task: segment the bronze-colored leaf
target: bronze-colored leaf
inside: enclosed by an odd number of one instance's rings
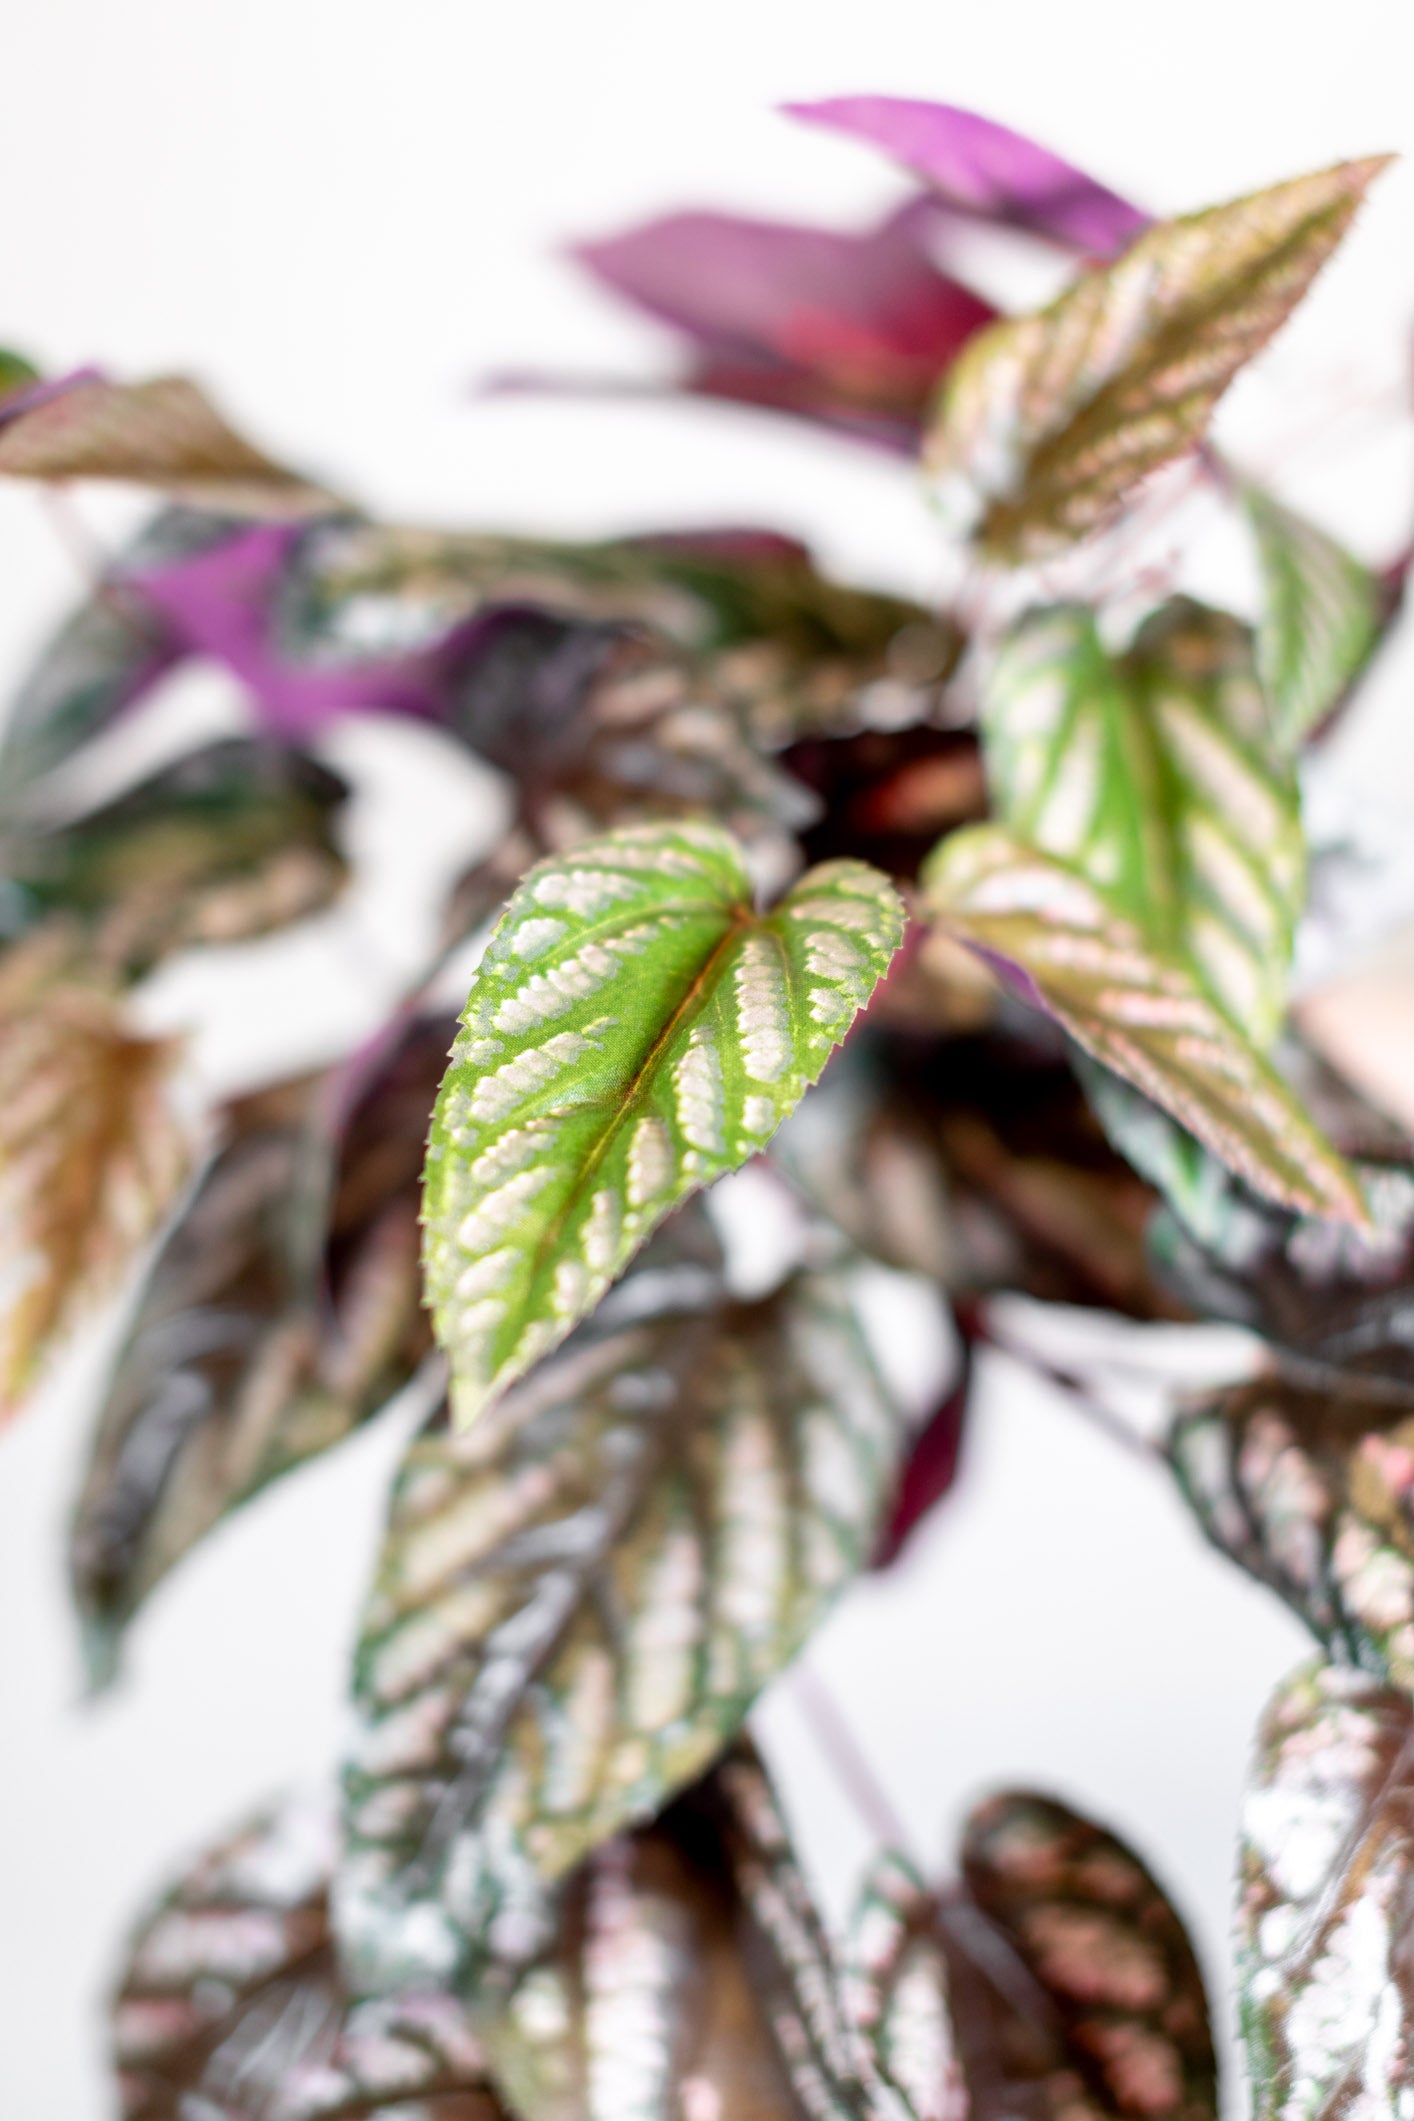
[[[113,2007],[113,2044],[122,2121],[413,2121],[505,2121],[464,2006],[448,1996],[413,1994],[354,2005],[342,1985],[329,1936],[327,1896],[337,1850],[332,1818],[325,1804],[289,1802],[206,1852],[138,1927]]]
[[[1277,1691],[1261,1726],[1253,1780],[1245,1801],[1238,1935],[1242,2020],[1256,2121],[1346,2121],[1355,2115],[1400,2115],[1414,2098],[1414,1981],[1410,1961],[1410,1907],[1414,1889],[1414,1717],[1407,1691],[1391,1691],[1367,1673],[1318,1665],[1303,1667]]]
[[[901,1417],[876,1374],[844,1275],[802,1272],[762,1302],[731,1303],[704,1219],[695,1209],[676,1218],[578,1333],[461,1433],[441,1413],[412,1444],[394,1489],[388,1532],[359,1647],[354,1690],[359,1719],[345,1780],[349,1851],[339,1893],[340,1931],[350,1963],[369,1987],[394,1988],[410,1977],[450,1980],[534,1923],[547,1886],[622,1826],[654,1813],[728,1743],[761,1689],[790,1661],[844,1583],[868,1562],[887,1509],[903,1439]]]
[[[230,514],[300,517],[327,513],[337,505],[329,494],[273,461],[237,434],[198,386],[184,377],[162,377],[135,384],[117,384],[92,376],[81,378],[5,423],[0,432],[0,475],[45,479],[94,478],[147,485],[200,506],[216,507]]]
[[[59,983],[16,1002],[11,985],[8,1008],[0,996],[0,1325],[0,1415],[12,1409],[34,1381],[43,1356],[88,1303],[109,1290],[167,1208],[184,1176],[189,1143],[172,1101],[169,1081],[177,1054],[172,1044],[134,1036],[111,999],[96,991]]]
[[[407,1026],[366,1081],[342,1123],[332,1107],[338,1074],[289,1082],[228,1107],[223,1142],[153,1262],[102,1408],[74,1524],[70,1568],[96,1674],[103,1674],[123,1624],[163,1575],[220,1520],[274,1479],[340,1441],[407,1382],[432,1347],[421,1299],[417,1222],[421,1162],[429,1117],[454,1024],[430,1017]]]

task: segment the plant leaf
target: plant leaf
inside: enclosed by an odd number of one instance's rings
[[[171,1202],[183,1177],[189,1149],[186,1127],[176,1116],[168,1081],[177,1055],[171,1043],[134,1037],[107,996],[59,984],[6,1008],[0,996],[0,1230],[4,1231],[0,1313],[0,1416],[12,1411],[34,1380],[42,1358],[84,1305],[106,1292]]]
[[[1076,870],[1029,847],[999,826],[968,828],[945,841],[924,870],[925,908],[950,932],[982,952],[1033,1005],[1048,1010],[1086,1051],[1142,1090],[1258,1192],[1307,1214],[1365,1223],[1366,1211],[1355,1176],[1313,1124],[1290,1089],[1208,997],[1186,965],[1155,950],[1132,920]]]
[[[432,1123],[424,1208],[427,1287],[438,1337],[452,1361],[454,1413],[464,1423],[584,1318],[664,1215],[689,1195],[756,1153],[818,1075],[888,964],[902,933],[902,909],[890,883],[860,862],[831,862],[809,872],[768,916],[754,912],[750,882],[732,840],[710,824],[622,831],[538,866],[522,882],[486,947]]]
[[[441,1980],[531,1928],[545,1888],[599,1841],[654,1810],[712,1759],[740,1724],[757,1693],[793,1656],[842,1584],[867,1563],[887,1508],[902,1444],[902,1420],[875,1374],[846,1283],[833,1274],[801,1274],[765,1302],[731,1304],[696,1210],[676,1221],[571,1343],[460,1435],[440,1415],[412,1446],[394,1490],[389,1528],[358,1652],[355,1692],[360,1724],[346,1778],[349,1851],[339,1905],[343,1945],[367,1986],[397,1986],[410,1969]]]
[[[749,1747],[739,1744],[702,1784],[683,1795],[653,1827],[602,1845],[569,1884],[551,1951],[522,1976],[502,2014],[486,2026],[486,2042],[499,2078],[517,2110],[543,2121],[619,2121],[627,2111],[657,2121],[708,2110],[725,2121],[907,2121],[886,2091],[844,2009],[839,1976],[767,1778]]]
[[[80,477],[118,480],[154,487],[200,506],[212,506],[231,514],[303,517],[331,512],[337,505],[329,495],[268,458],[236,434],[200,388],[183,377],[163,377],[136,384],[115,384],[90,374],[6,422],[0,430],[0,475],[47,479]]]
[[[1414,1862],[1414,1722],[1408,1695],[1387,1690],[1366,1673],[1316,1665],[1301,1668],[1275,1695],[1261,1727],[1254,1777],[1245,1802],[1241,1894],[1238,1922],[1241,2015],[1257,2121],[1300,2114],[1319,2121],[1356,2113],[1399,2113],[1414,2091],[1414,2008],[1408,1952],[1408,1911]]]
[[[1269,1046],[1284,1013],[1286,974],[1306,880],[1299,793],[1294,774],[1274,745],[1247,629],[1228,615],[1176,597],[1145,621],[1126,656],[1112,662],[1101,646],[1092,613],[1069,605],[1030,613],[1011,630],[996,658],[983,709],[988,773],[999,815],[1021,838],[1088,875],[1161,952],[1189,961],[1210,994],[1258,1047]]]
[[[1184,1493],[1210,1540],[1291,1606],[1337,1661],[1357,1663],[1405,1689],[1414,1689],[1414,1414],[1397,1415],[1362,1395],[1358,1378],[1345,1391],[1313,1390],[1274,1374],[1214,1395],[1179,1416],[1169,1452]]]
[[[79,922],[85,934],[84,959],[95,979],[130,981],[141,977],[162,957],[193,944],[244,941],[321,910],[334,899],[347,874],[332,828],[349,791],[343,781],[311,758],[259,741],[232,738],[189,755],[109,804],[61,829],[12,841],[7,851],[8,881],[32,918]]]
[[[1147,230],[1113,265],[1086,273],[1048,309],[993,325],[972,340],[951,369],[924,461],[939,512],[951,534],[971,539],[986,558],[1001,562],[1036,561],[1058,552],[1104,523],[1134,484],[1197,442],[1221,393],[1287,317],[1345,232],[1368,185],[1388,160],[1376,157],[1339,165]]]
[[[414,1994],[352,2005],[340,1979],[329,1936],[327,1896],[336,1853],[335,1825],[326,1804],[288,1801],[205,1853],[136,1928],[113,2009],[113,2041],[122,2121],[296,2121],[433,2121],[505,2121],[464,2006],[446,1995]]]
[[[1255,539],[1262,577],[1262,604],[1257,639],[1258,665],[1272,709],[1276,736],[1289,755],[1337,709],[1378,644],[1384,613],[1378,578],[1321,529],[1255,486],[1245,486],[1241,496]]]
[[[432,1344],[421,1302],[417,1217],[422,1143],[454,1025],[439,1017],[413,1022],[393,1044],[339,1124],[332,1107],[337,1076],[304,1078],[239,1101],[228,1109],[224,1141],[169,1232],[149,1271],[104,1400],[74,1521],[70,1570],[96,1674],[104,1673],[123,1625],[161,1577],[223,1518],[272,1480],[341,1441],[410,1380]]]

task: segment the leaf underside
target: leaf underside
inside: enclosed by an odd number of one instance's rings
[[[426,1278],[437,1334],[451,1361],[453,1411],[463,1423],[556,1344],[591,1310],[662,1217],[692,1193],[755,1155],[819,1073],[889,962],[902,934],[902,908],[890,883],[863,863],[832,861],[809,872],[768,915],[758,915],[736,845],[715,826],[690,824],[627,830],[538,865],[518,887],[479,965],[432,1125],[424,1205]]]
[[[345,1948],[368,1986],[396,1986],[408,1974],[451,1980],[480,1954],[509,1950],[538,1921],[544,1888],[608,1834],[653,1812],[723,1748],[762,1687],[791,1659],[844,1583],[869,1561],[887,1507],[902,1445],[902,1421],[877,1379],[846,1286],[835,1274],[803,1274],[755,1305],[731,1303],[697,1210],[673,1223],[576,1338],[462,1434],[437,1419],[411,1448],[395,1487],[388,1532],[361,1638],[354,1691],[360,1721],[345,1781],[349,1848],[339,1906]]]
[[[1217,401],[1239,370],[1278,329],[1344,234],[1367,187],[1388,158],[1348,162],[1147,230],[1112,266],[1087,271],[1048,310],[996,324],[972,339],[950,371],[924,460],[945,525],[996,561],[1035,561],[1054,554],[1104,524],[1133,485],[1198,441]]]

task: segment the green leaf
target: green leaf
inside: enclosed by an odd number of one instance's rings
[[[1179,1417],[1168,1449],[1180,1484],[1210,1540],[1284,1600],[1338,1659],[1357,1663],[1407,1690],[1414,1690],[1414,1415],[1368,1392],[1357,1374],[1344,1389],[1311,1388],[1274,1374],[1211,1396]]]
[[[24,389],[40,380],[40,372],[28,359],[7,347],[0,346],[0,399],[16,391]]]
[[[737,846],[711,824],[625,830],[538,865],[522,882],[491,938],[472,989],[431,1128],[424,1209],[427,1287],[438,1337],[452,1361],[454,1410],[462,1423],[554,1346],[588,1313],[670,1208],[759,1151],[818,1074],[887,966],[902,934],[902,906],[888,880],[859,862],[836,861],[812,869],[768,915],[758,914]]]
[[[1176,597],[1144,623],[1126,656],[1111,660],[1100,643],[1091,612],[1067,605],[1028,614],[1005,637],[988,684],[983,711],[988,771],[998,815],[1021,839],[1082,871],[1165,954],[1188,962],[1216,1001],[1258,1047],[1269,1046],[1283,1016],[1286,974],[1306,880],[1299,793],[1291,767],[1273,746],[1247,629],[1228,615]]]
[[[354,2004],[341,1981],[330,1938],[327,1898],[337,1847],[328,1805],[290,1800],[206,1851],[136,1928],[113,2004],[113,2053],[122,2121],[186,2121],[199,2115],[222,2121],[411,2121],[507,2121],[463,2003],[444,1995],[414,1993]]]
[[[333,829],[349,789],[339,777],[300,753],[257,740],[230,739],[190,754],[97,811],[53,832],[13,839],[6,851],[9,882],[35,919],[67,920],[83,929],[85,965],[96,977],[137,980],[162,957],[187,946],[248,940],[324,909],[339,892],[347,875]]]
[[[972,540],[988,560],[1033,562],[1058,552],[1104,523],[1136,483],[1198,441],[1217,401],[1238,372],[1284,321],[1347,229],[1367,186],[1389,159],[1377,157],[1337,165],[1200,213],[1151,227],[1114,265],[1086,271],[1054,304],[1039,313],[1000,322],[972,338],[950,371],[924,459],[932,490],[949,532]]]
[[[571,1882],[561,1906],[552,1950],[523,1975],[504,2010],[486,2022],[484,2036],[498,2078],[517,2111],[543,2121],[675,2121],[701,2111],[728,2121],[909,2121],[879,2079],[846,2010],[842,1984],[768,1780],[748,1747],[738,1745],[705,1782],[687,1793],[651,1828],[600,1847]]]
[[[945,840],[924,869],[925,910],[991,961],[1030,1003],[1051,1013],[1086,1051],[1142,1090],[1258,1192],[1305,1213],[1363,1223],[1367,1213],[1356,1177],[1307,1116],[1291,1090],[1204,991],[1188,966],[1155,948],[1134,921],[1076,869],[1037,851],[1001,828],[984,825]]]
[[[1408,1913],[1413,1882],[1414,1716],[1408,1695],[1387,1690],[1366,1673],[1317,1665],[1302,1668],[1278,1691],[1262,1723],[1254,1776],[1245,1802],[1238,1940],[1242,2024],[1256,2121],[1334,2121],[1353,2114],[1400,2114],[1414,2097],[1414,1985],[1410,1974]]]
[[[835,1274],[801,1273],[771,1299],[741,1306],[724,1296],[718,1259],[697,1210],[676,1221],[568,1346],[460,1434],[440,1415],[411,1447],[394,1489],[387,1535],[358,1650],[355,1691],[360,1724],[346,1776],[348,1850],[340,1907],[344,1947],[366,1986],[395,1987],[409,1975],[445,1981],[531,1927],[547,1885],[620,1827],[653,1813],[722,1749],[763,1687],[792,1658],[840,1588],[868,1561],[887,1507],[903,1441],[902,1419],[876,1376],[846,1282]]]
[[[1254,486],[1245,486],[1241,495],[1256,542],[1262,577],[1262,604],[1257,640],[1258,666],[1271,705],[1276,738],[1289,755],[1338,707],[1377,646],[1384,614],[1378,578],[1321,529]]]
[[[452,1022],[440,1017],[411,1023],[366,1080],[341,1124],[332,1107],[339,1072],[278,1085],[228,1107],[221,1146],[170,1228],[149,1271],[108,1386],[75,1515],[71,1544],[71,1574],[96,1677],[106,1673],[121,1629],[156,1583],[213,1527],[272,1480],[343,1440],[409,1380],[431,1348],[418,1261],[419,1174],[428,1119],[452,1034]]]

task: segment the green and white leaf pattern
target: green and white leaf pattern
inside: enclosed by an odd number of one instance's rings
[[[952,836],[931,857],[924,873],[926,911],[996,964],[1029,1002],[1050,1012],[1086,1051],[1141,1089],[1258,1192],[1305,1213],[1362,1222],[1366,1213],[1358,1182],[1272,1067],[1217,1008],[1187,967],[1154,949],[1133,921],[1077,870],[1046,856],[999,827],[982,826]]]
[[[1255,1769],[1244,1807],[1242,1879],[1238,1926],[1241,2014],[1256,2121],[1348,2121],[1349,2116],[1404,2115],[1414,2100],[1414,1986],[1409,1963],[1409,1904],[1414,1885],[1414,1716],[1409,1698],[1364,1673],[1316,1664],[1302,1668],[1275,1694],[1259,1734]]]
[[[1241,495],[1255,538],[1262,576],[1262,604],[1257,636],[1258,665],[1271,707],[1275,738],[1291,755],[1340,703],[1378,643],[1382,616],[1381,588],[1375,575],[1325,532],[1260,489],[1248,485]]]
[[[737,1729],[760,1689],[793,1657],[840,1587],[868,1561],[893,1487],[904,1427],[872,1364],[845,1280],[832,1273],[802,1273],[768,1301],[728,1302],[696,1212],[676,1222],[574,1340],[462,1434],[440,1417],[413,1443],[395,1487],[388,1532],[358,1651],[355,1693],[359,1724],[346,1777],[347,1857],[339,1899],[343,1945],[363,1984],[387,1988],[414,1977],[452,1981],[482,1953],[516,1955],[542,1919],[543,1888],[619,1827],[648,1815],[705,1767]]]
[[[452,1361],[452,1408],[462,1423],[560,1341],[591,1310],[662,1217],[689,1195],[757,1153],[815,1079],[884,971],[902,935],[902,907],[889,881],[863,863],[836,860],[811,870],[767,916],[757,912],[737,845],[714,825],[692,823],[624,830],[539,864],[522,882],[491,938],[475,979],[432,1124],[424,1202],[426,1282],[438,1337]]]
[[[986,558],[1002,562],[1043,560],[1103,524],[1135,483],[1197,442],[1221,393],[1287,317],[1345,232],[1365,191],[1386,157],[1341,164],[1149,229],[1113,265],[1085,271],[1055,303],[1038,313],[999,322],[973,338],[950,370],[924,462],[946,529],[973,542]]]

